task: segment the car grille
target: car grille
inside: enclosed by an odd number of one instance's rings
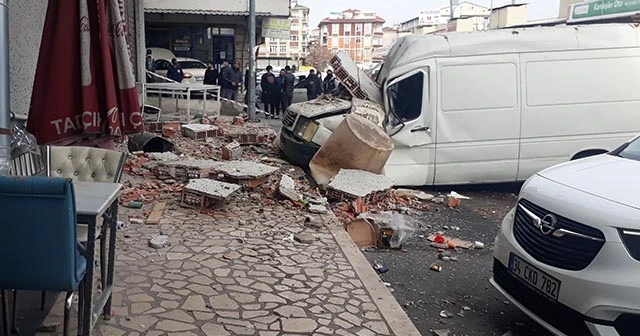
[[[294,126],[296,118],[296,113],[293,112],[289,110],[287,110],[285,115],[282,121],[283,126],[284,126],[287,128],[291,128]]]
[[[519,205],[516,211],[513,231],[517,242],[522,246],[525,251],[538,261],[551,266],[572,271],[582,270],[588,266],[599,252],[604,244],[604,234],[599,230],[554,214],[557,220],[555,228],[568,230],[577,234],[585,236],[567,235],[557,237],[552,234],[543,234],[540,229],[535,226],[533,220]],[[553,213],[523,199],[518,203],[540,218]]]
[[[507,268],[494,258],[493,271],[493,278],[496,283],[517,301],[543,320],[567,335],[574,336],[581,336],[592,335],[585,322],[585,317],[578,312],[560,303],[551,301],[545,298],[529,287],[514,277],[510,275]]]

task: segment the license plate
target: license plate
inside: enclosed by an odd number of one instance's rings
[[[513,253],[511,252],[509,262],[509,271],[528,285],[544,296],[557,302],[561,282],[555,278],[535,267]]]
[[[199,81],[203,81],[204,79],[204,77],[196,77],[196,80]]]

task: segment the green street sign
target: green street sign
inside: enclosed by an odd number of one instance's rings
[[[570,16],[567,22],[572,22],[604,19],[628,16],[640,12],[640,0],[600,0],[588,2],[572,4],[570,11]]]

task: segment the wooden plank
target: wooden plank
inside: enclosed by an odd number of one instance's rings
[[[151,225],[159,224],[159,221],[166,206],[166,202],[160,202],[156,204],[155,203],[154,207],[151,212],[146,221],[146,224]]]

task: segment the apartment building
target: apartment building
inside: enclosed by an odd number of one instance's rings
[[[429,10],[421,11],[418,16],[399,24],[399,31],[414,34],[427,34],[442,30],[465,31],[471,31],[486,30],[488,19],[490,12],[489,8],[470,2],[465,1],[453,6],[453,21],[451,18],[451,7],[447,6],[436,10]]]
[[[349,9],[338,13],[332,13],[319,23],[320,39],[320,44],[335,53],[339,51],[346,52],[360,66],[367,67],[373,64],[374,58],[374,49],[383,47],[383,27],[385,20],[374,13],[363,12],[357,9]]]
[[[258,68],[264,68],[268,65],[276,66],[295,65],[299,68],[302,64],[308,53],[309,41],[309,28],[308,24],[310,8],[301,5],[297,0],[291,0],[290,35],[289,39],[280,39],[264,38],[264,44],[260,46],[257,61]]]
[[[309,33],[308,40],[308,45],[311,46],[320,44],[320,30],[319,28],[315,28]]]

